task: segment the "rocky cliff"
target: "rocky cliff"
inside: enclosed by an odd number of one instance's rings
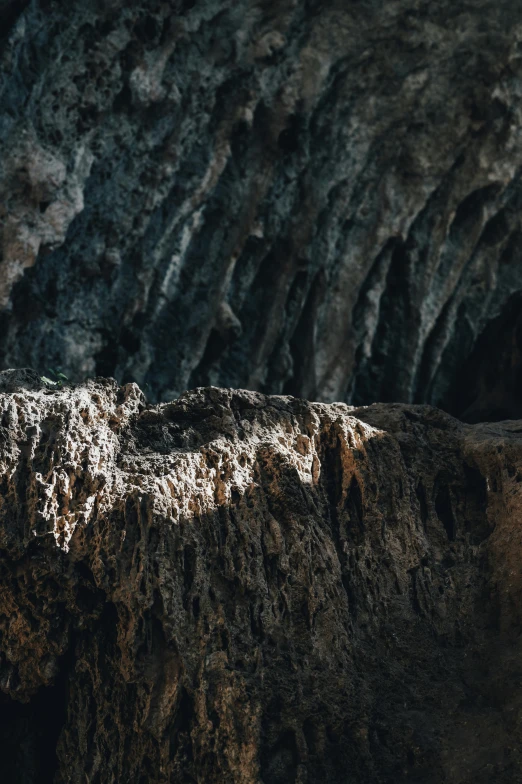
[[[355,408],[241,391],[198,389],[162,405],[148,406],[136,385],[97,379],[76,387],[51,387],[30,371],[0,373],[0,756],[3,781],[19,784],[65,783],[230,784],[356,784],[509,784],[522,780],[520,660],[522,443],[520,423],[465,425],[432,407],[395,405]]]
[[[0,0],[0,368],[35,368],[0,372],[0,780],[12,784],[512,784],[522,783],[521,594],[522,426],[522,305],[521,227],[522,187],[522,6],[510,0],[353,0],[132,0]]]
[[[0,362],[2,367],[57,367],[75,381],[99,374],[139,383],[152,400],[171,400],[187,388],[210,383],[324,400],[430,402],[471,419],[520,416],[520,338],[517,326],[522,278],[520,255],[522,6],[510,0],[476,0],[471,4],[449,0],[326,0],[241,0],[111,1],[0,0]],[[498,334],[505,351],[498,357]]]

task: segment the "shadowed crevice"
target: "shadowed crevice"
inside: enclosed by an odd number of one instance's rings
[[[53,784],[59,768],[57,753],[57,744],[67,716],[68,682],[74,662],[74,656],[72,652],[63,657],[59,663],[60,670],[53,685],[41,688],[28,702],[22,703],[4,695],[0,697],[0,779],[7,784]]]

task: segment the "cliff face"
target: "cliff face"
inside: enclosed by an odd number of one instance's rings
[[[28,784],[47,782],[135,782],[277,784],[314,782],[487,784],[518,781],[522,773],[520,719],[520,529],[522,458],[519,424],[467,426],[430,407],[378,405],[357,409],[239,391],[198,389],[162,406],[147,407],[138,387],[97,379],[82,386],[49,389],[34,373],[17,371],[0,374],[0,688],[0,746],[3,780]]]
[[[320,784],[510,784],[522,780],[520,687],[522,454],[520,422],[467,425],[423,403],[434,403],[470,422],[522,416],[522,268],[520,264],[522,7],[511,0],[439,1],[156,0],[60,2],[56,0],[0,0],[0,367],[35,367],[0,373],[0,779],[17,784]],[[49,367],[62,371],[77,385],[43,381]]]
[[[375,400],[432,402],[473,419],[518,414],[519,342],[516,331],[503,333],[510,376],[498,383],[497,347],[488,331],[519,310],[516,295],[522,288],[522,269],[519,263],[522,143],[520,98],[522,8],[511,0],[370,2],[265,0],[201,0],[61,3],[56,0],[2,0],[0,7],[0,309],[0,361],[3,367],[58,367],[75,381],[100,373],[139,383],[153,400],[170,400],[187,388],[206,383],[361,404]],[[464,396],[456,375],[467,359]]]

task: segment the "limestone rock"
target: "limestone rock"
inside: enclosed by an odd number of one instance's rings
[[[487,331],[515,305],[518,318],[522,276],[519,262],[522,148],[521,85],[522,7],[512,0],[439,1],[251,0],[151,0],[63,3],[53,0],[1,0],[0,15],[0,366],[58,367],[75,381],[98,374],[140,384],[152,400],[170,400],[189,387],[212,384],[293,394],[317,400],[430,402],[472,418],[518,416],[518,381],[498,379],[497,343]],[[517,379],[521,365],[516,334],[502,334],[506,362]]]
[[[378,405],[360,408],[215,388],[199,388],[170,403],[149,406],[137,386],[98,378],[80,386],[48,387],[29,371],[0,374],[0,756],[3,781],[114,784],[118,782],[236,784],[336,783],[511,784],[522,776],[520,660],[522,448],[520,423],[465,425],[430,406]]]

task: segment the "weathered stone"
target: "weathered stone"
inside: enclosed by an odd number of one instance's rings
[[[78,387],[40,385],[32,372],[0,373],[0,689],[0,762],[2,780],[16,782],[96,782],[284,784],[291,782],[467,784],[511,784],[522,776],[520,660],[522,445],[519,423],[466,425],[429,406],[381,405],[359,408],[213,388],[195,389],[174,402],[150,407],[136,385],[96,379]]]
[[[74,380],[100,374],[140,383],[152,400],[170,400],[187,388],[212,383],[325,400],[431,402],[471,417],[517,413],[519,395],[497,381],[495,347],[464,371],[465,401],[455,377],[489,323],[502,315],[511,296],[522,290],[522,267],[519,263],[522,147],[520,90],[522,7],[512,0],[373,1],[213,0],[60,3],[55,0],[2,0],[0,7],[0,247],[1,366],[59,367]],[[510,356],[511,366],[521,367],[516,346]]]

